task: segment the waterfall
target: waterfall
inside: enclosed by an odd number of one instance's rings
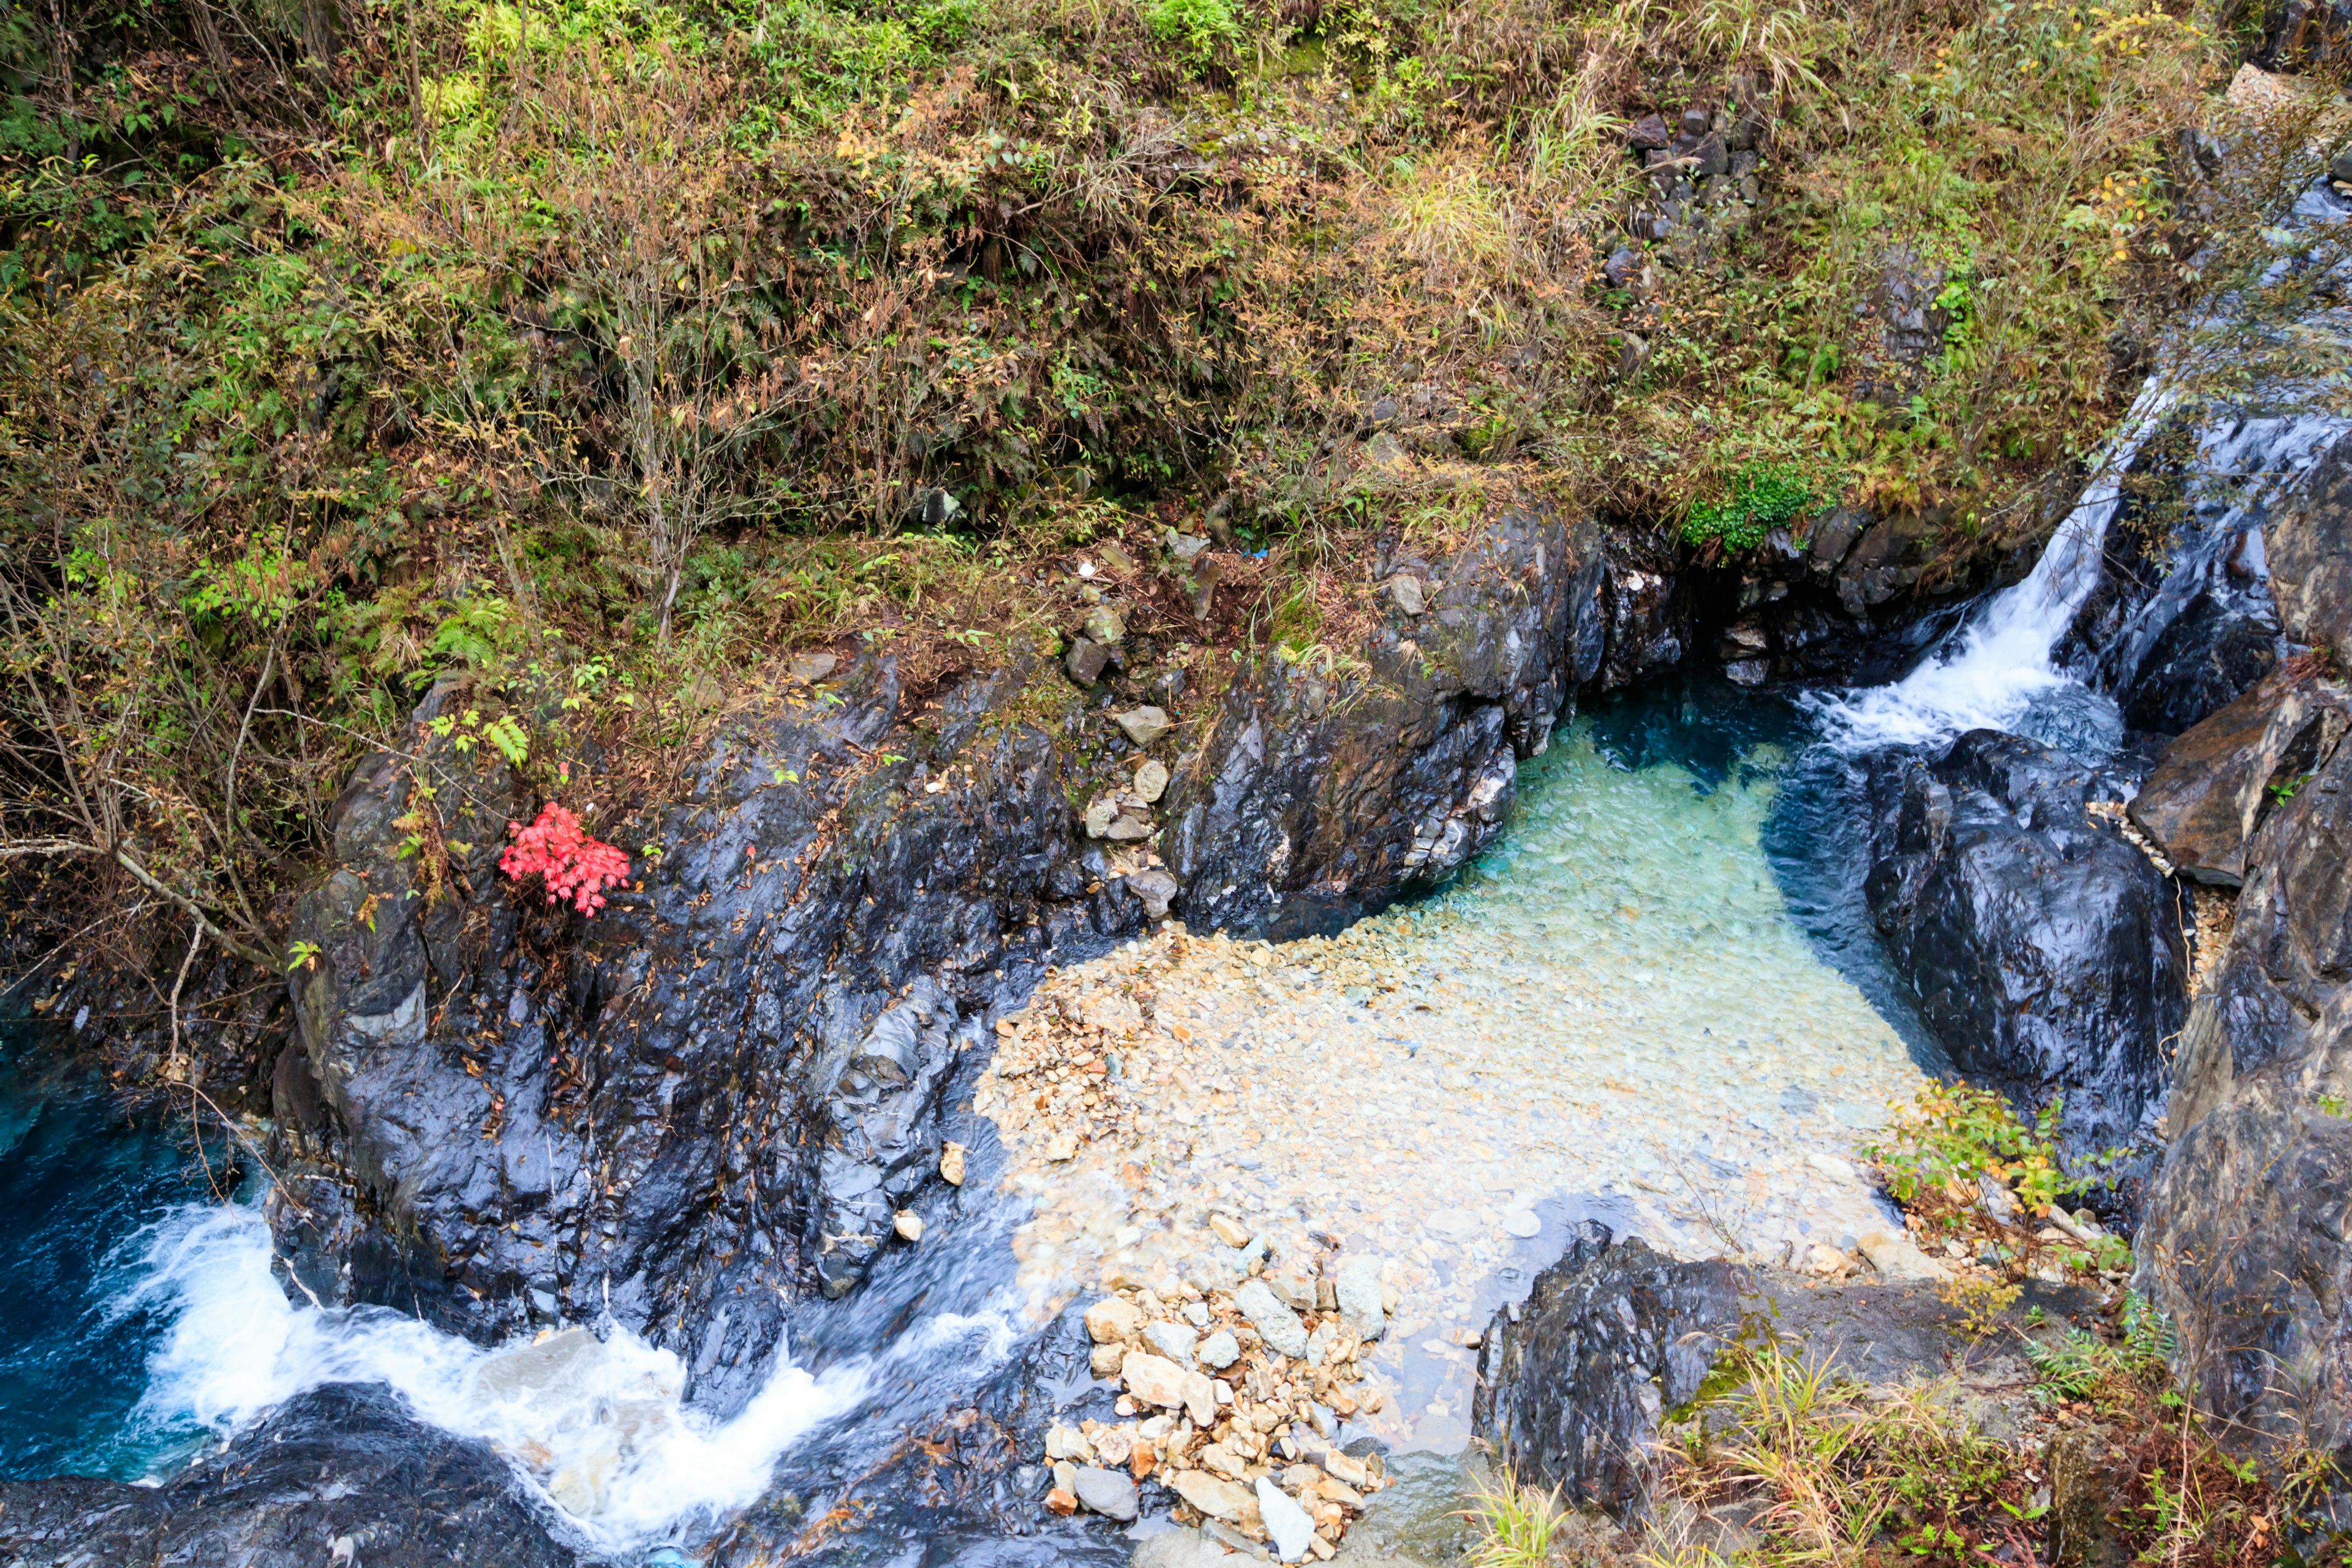
[[[2073,507],[2027,578],[1993,596],[1956,638],[1891,685],[1812,697],[1809,701],[1832,745],[1851,753],[1938,741],[1974,729],[2014,730],[2037,697],[2073,680],[2053,663],[2052,654],[2100,579],[2107,531],[2123,500],[2123,478],[2173,399],[2152,381],[2139,396]]]

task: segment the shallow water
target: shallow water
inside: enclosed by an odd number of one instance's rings
[[[1329,1244],[1381,1258],[1406,1304],[1376,1366],[1390,1396],[1364,1430],[1394,1445],[1445,1449],[1465,1440],[1471,1356],[1459,1342],[1559,1252],[1571,1220],[1595,1216],[1689,1257],[1731,1250],[1800,1261],[1895,1224],[1851,1159],[1857,1145],[1923,1079],[1919,1063],[1855,977],[1894,995],[1859,905],[1850,776],[1785,706],[1731,689],[1694,687],[1608,705],[1523,770],[1511,832],[1438,895],[1324,938],[1280,946],[1162,934],[1052,978],[1020,1025],[1051,1013],[1105,1027],[1124,1075],[1099,1096],[1093,1140],[1060,1159],[1081,1103],[1030,1079],[983,1079],[978,1106],[998,1118],[1013,1154],[1009,1182],[1037,1211],[1016,1239],[1024,1282],[1045,1304],[1098,1287],[1112,1270],[1208,1285],[1233,1263],[1206,1222],[1227,1214],[1305,1258]]]

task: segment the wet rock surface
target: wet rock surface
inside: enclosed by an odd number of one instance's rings
[[[2149,1193],[2140,1255],[2143,1285],[2179,1325],[2182,1372],[2229,1441],[2279,1457],[2304,1446],[2322,1456],[2352,1458],[2352,1388],[2344,1371],[2352,1329],[2341,1284],[2352,1262],[2344,1239],[2352,1222],[2352,747],[2339,742],[2253,834],[2230,943],[2192,1007],[2181,1039],[2170,1116],[2175,1136]]]
[[[1578,1506],[1599,1506],[1621,1520],[1639,1515],[1646,1502],[1660,1416],[1696,1395],[1721,1348],[1738,1334],[1749,1273],[1728,1260],[1677,1261],[1633,1238],[1617,1241],[1604,1226],[1585,1226],[1559,1263],[1538,1276],[1525,1307],[1496,1316],[1481,1352],[1474,1425],[1476,1434],[1510,1456],[1538,1486],[1557,1487]]]
[[[509,1466],[486,1445],[455,1437],[414,1418],[397,1395],[379,1387],[331,1384],[298,1395],[227,1447],[163,1486],[151,1488],[101,1480],[0,1482],[0,1560],[16,1568],[66,1568],[67,1564],[235,1563],[252,1568],[320,1568],[320,1564],[366,1564],[370,1568],[438,1568],[454,1561],[492,1568],[573,1568],[588,1560],[562,1539],[551,1510],[525,1496]]]
[[[2351,719],[2342,686],[2289,670],[2275,673],[2177,738],[2128,805],[2130,818],[2189,879],[2231,889],[2243,884],[2249,844],[2261,824],[2284,797],[2290,797],[2322,756],[2333,752]]]
[[[1885,752],[1872,762],[1873,864],[1864,891],[1891,957],[1916,992],[1922,1018],[1960,1069],[2040,1105],[2063,1093],[2062,1142],[2076,1155],[2137,1143],[2151,1148],[2168,1085],[2162,1049],[2186,1017],[2188,965],[2180,899],[2147,856],[2088,815],[2091,770],[2023,738],[1979,730],[1961,737],[1939,756]]]

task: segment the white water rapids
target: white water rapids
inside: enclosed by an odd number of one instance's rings
[[[680,1404],[686,1371],[677,1356],[609,1323],[600,1337],[580,1328],[490,1351],[384,1308],[329,1310],[290,1303],[271,1268],[268,1228],[255,1206],[184,1207],[148,1230],[138,1281],[111,1311],[158,1310],[171,1324],[152,1355],[138,1423],[162,1428],[194,1420],[226,1434],[307,1388],[340,1382],[386,1384],[405,1397],[420,1418],[455,1434],[488,1440],[604,1550],[638,1550],[754,1501],[766,1488],[778,1458],[803,1436],[857,1406],[880,1368],[870,1359],[811,1375],[780,1349],[768,1384],[732,1418],[716,1422]],[[921,1322],[886,1352],[895,1362],[958,1343],[972,1362],[1001,1361],[1014,1339],[1005,1318],[941,1314]]]

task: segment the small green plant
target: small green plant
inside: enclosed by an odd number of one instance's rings
[[[2123,1337],[2114,1343],[2094,1333],[2073,1329],[2050,1341],[2026,1340],[2024,1352],[2039,1379],[2035,1395],[2045,1400],[2084,1400],[2099,1393],[2110,1380],[2145,1380],[2161,1376],[2168,1370],[2175,1342],[2169,1322],[2137,1291],[2127,1292],[2122,1320]]]
[[[290,973],[299,970],[314,970],[322,951],[319,944],[305,941],[299,941],[290,944],[288,950],[287,972]]]
[[[1468,1556],[1475,1568],[1547,1568],[1562,1518],[1557,1489],[1546,1492],[1520,1480],[1514,1468],[1507,1465],[1494,1481],[1476,1480],[1472,1506],[1463,1512],[1481,1537]]]
[[[2300,789],[2313,775],[2307,772],[2269,784],[2266,788],[2275,803],[2283,805],[2292,800]]]
[[[510,765],[519,767],[527,760],[530,745],[529,734],[512,715],[501,715],[485,721],[478,710],[469,709],[457,716],[443,714],[427,721],[427,728],[435,736],[451,740],[454,749],[461,754],[468,753],[477,743],[486,742]]]
[[[1861,1151],[1883,1171],[1893,1196],[1908,1210],[1957,1231],[1981,1203],[1980,1185],[1986,1176],[2011,1190],[2030,1211],[2044,1215],[2054,1204],[2088,1189],[2090,1178],[2067,1173],[2059,1159],[2053,1140],[2064,1100],[2057,1096],[2026,1125],[2000,1094],[1961,1084],[1928,1084],[1909,1106],[1895,1106],[1893,1135]]]
[[[1739,552],[1758,547],[1775,531],[1825,504],[1828,499],[1815,480],[1789,461],[1752,462],[1739,470],[1726,499],[1698,501],[1690,510],[1683,526],[1684,540],[1694,547],[1716,541],[1727,552]]]
[[[1242,30],[1229,0],[1150,0],[1143,12],[1147,25],[1156,38],[1177,47],[1196,70],[1206,64],[1220,46],[1239,42]],[[1081,413],[1087,399],[1098,394],[1100,384],[1076,372],[1055,372],[1055,394],[1073,403],[1073,416]]]

